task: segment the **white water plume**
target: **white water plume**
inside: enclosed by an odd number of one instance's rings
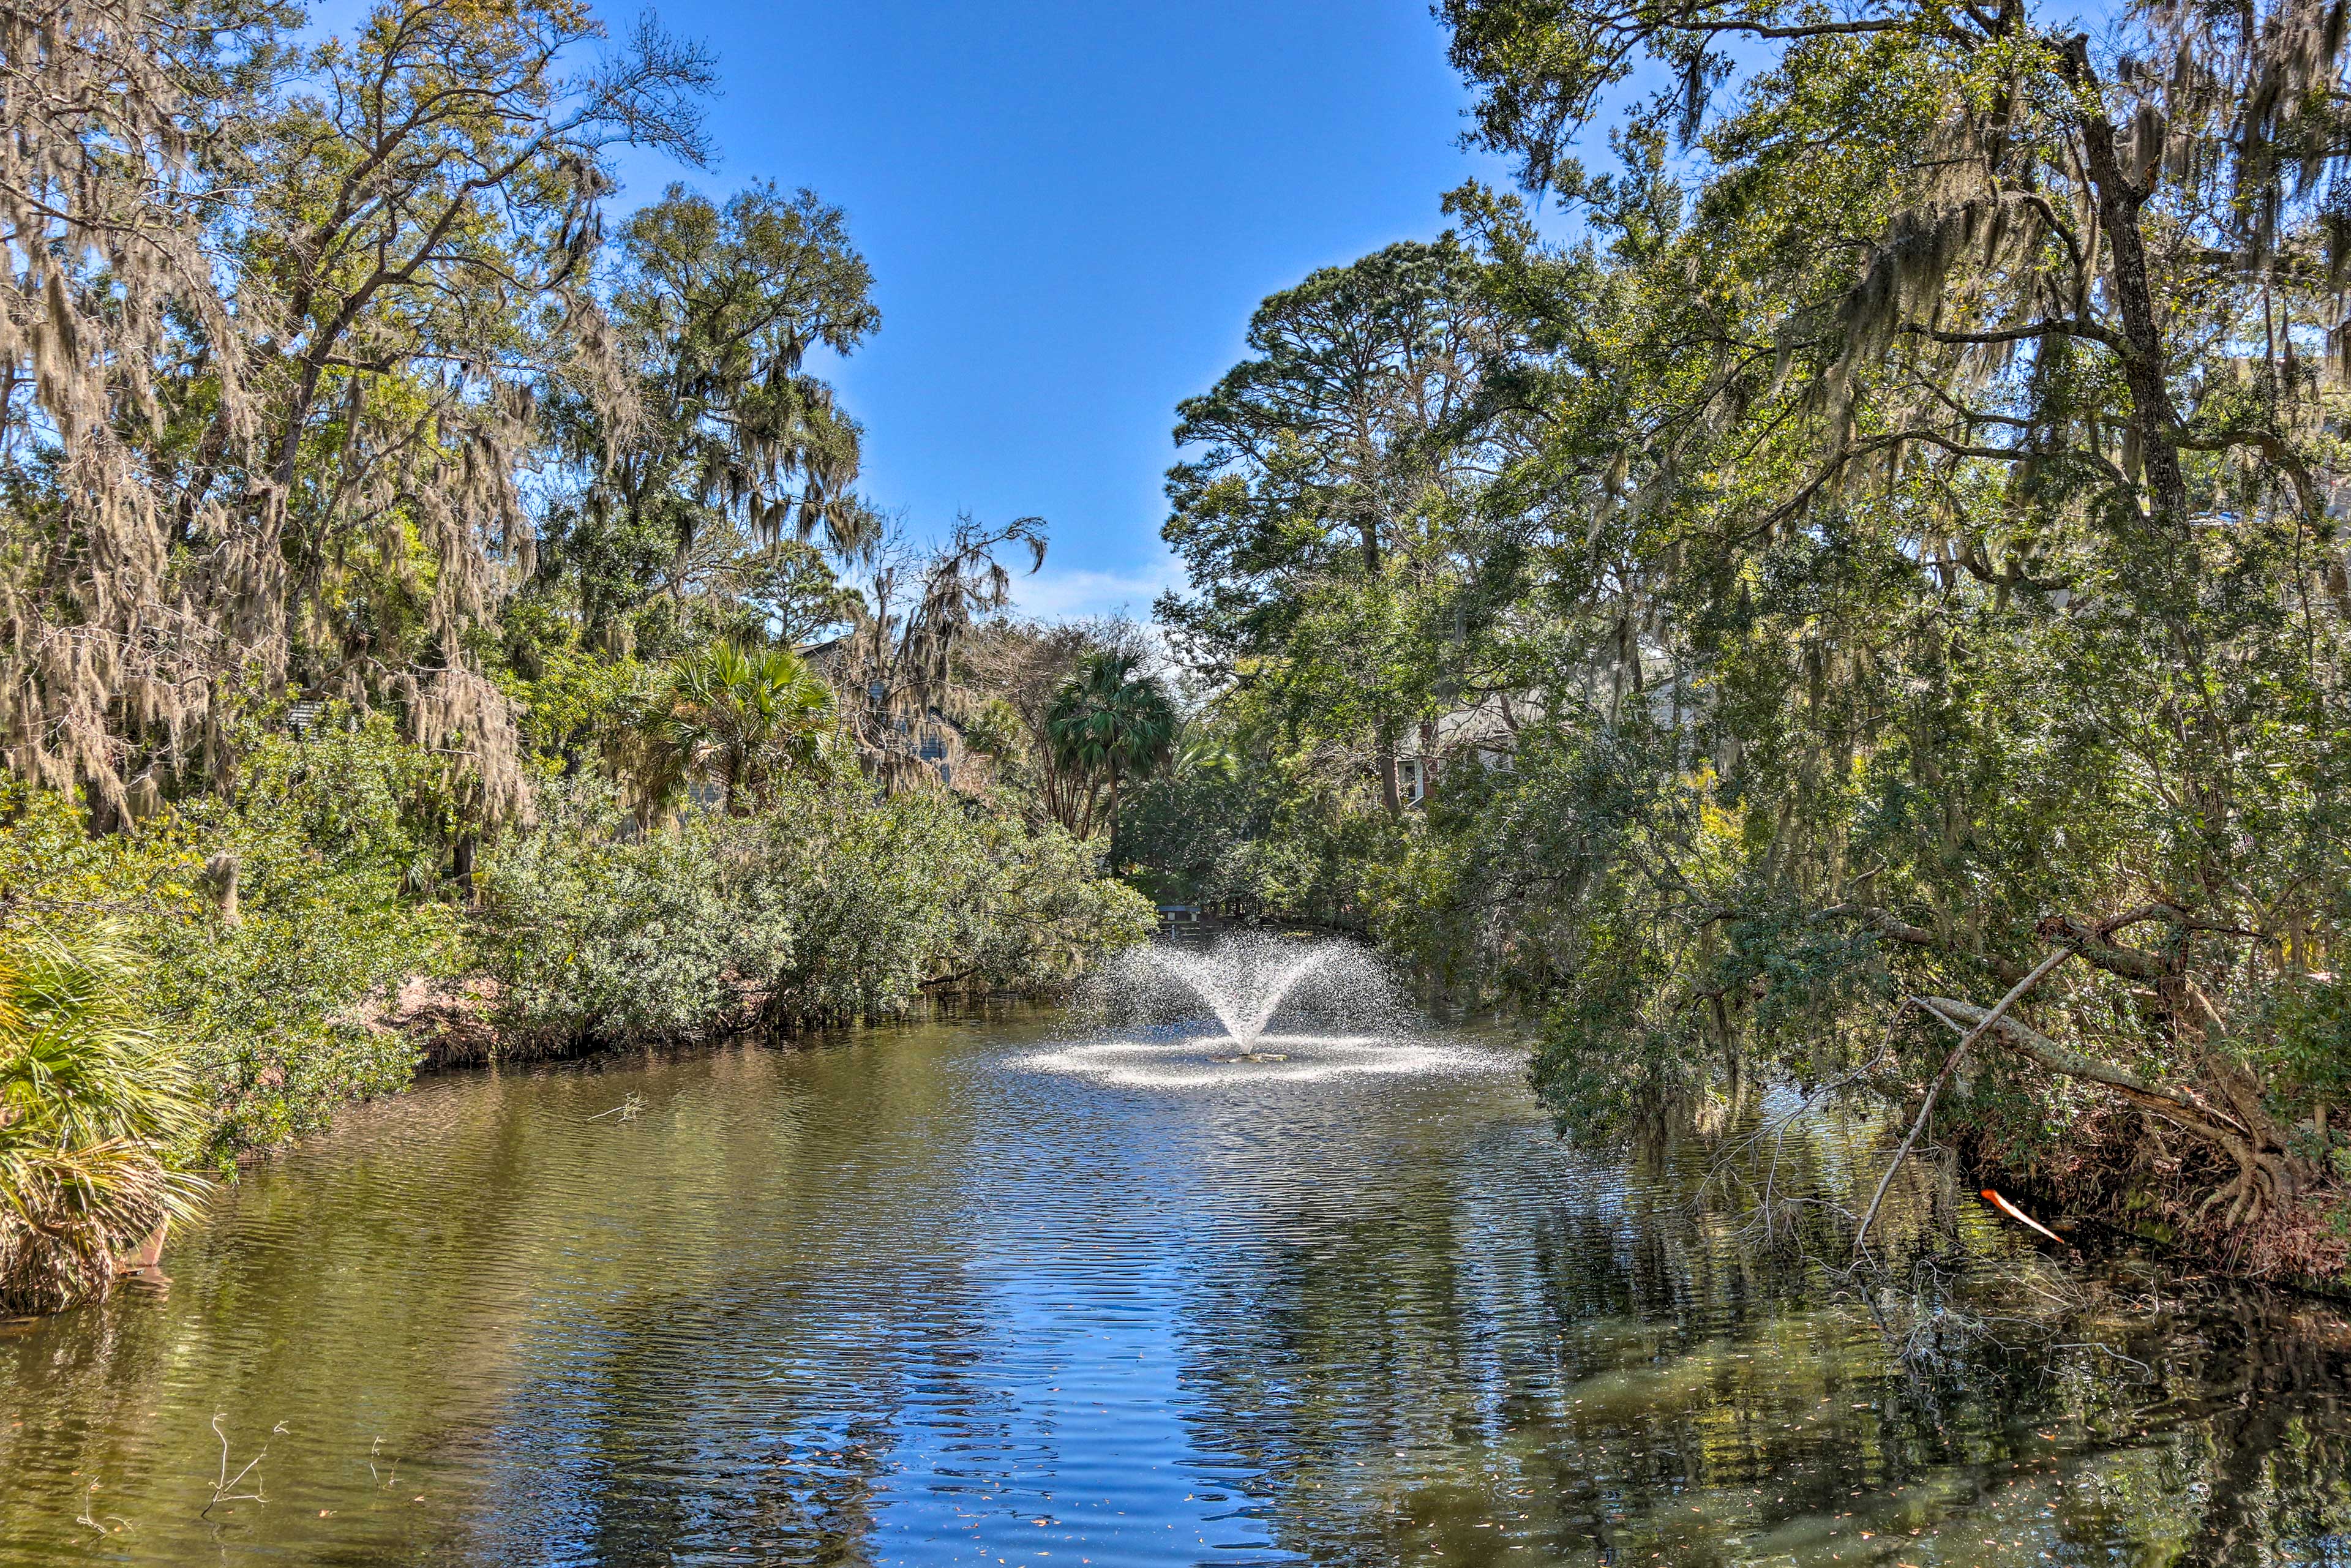
[[[1047,1071],[1073,1073],[1127,1087],[1184,1088],[1222,1085],[1311,1082],[1345,1076],[1420,1075],[1445,1070],[1494,1065],[1490,1060],[1453,1046],[1362,1036],[1276,1034],[1260,1037],[1265,1049],[1254,1056],[1204,1051],[1200,1039],[1171,1040],[1120,1038],[1078,1044],[1023,1058],[1024,1065]]]
[[[1025,1065],[1133,1086],[1179,1087],[1228,1083],[1302,1082],[1352,1075],[1395,1075],[1495,1065],[1490,1054],[1422,1038],[1416,1013],[1377,957],[1355,943],[1228,934],[1205,951],[1160,943],[1130,955],[1099,978],[1090,998],[1102,1030],[1081,1041],[1021,1059]]]
[[[1301,980],[1353,956],[1348,950],[1331,946],[1311,946],[1284,953],[1270,944],[1228,941],[1204,953],[1155,948],[1149,956],[1160,972],[1187,986],[1222,1024],[1226,1034],[1246,1057],[1255,1055],[1270,1022]]]

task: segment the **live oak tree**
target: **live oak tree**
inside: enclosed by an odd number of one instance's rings
[[[7,141],[43,150],[8,175],[12,387],[5,719],[12,766],[43,784],[85,783],[103,815],[144,807],[167,787],[225,771],[229,699],[256,685],[398,703],[417,739],[449,753],[488,817],[519,800],[509,717],[464,646],[500,594],[500,561],[527,550],[528,527],[515,473],[535,430],[535,388],[551,377],[605,382],[606,330],[590,283],[611,149],[624,142],[700,159],[695,99],[711,80],[706,60],[646,25],[594,65],[573,67],[603,29],[570,0],[393,0],[371,11],[351,37],[298,45],[287,15],[79,5],[10,11],[18,87],[5,95]]]
[[[215,280],[210,224],[232,204],[240,131],[281,69],[274,36],[287,16],[277,7],[163,9],[53,3],[0,10],[0,48],[8,65],[0,150],[0,237],[7,264],[0,283],[0,389],[8,523],[0,606],[0,718],[12,767],[47,784],[93,784],[109,803],[124,799],[125,726],[177,727],[187,715],[178,679],[212,615],[213,581],[172,580],[174,540],[202,531],[221,542],[204,555],[216,575],[242,579],[261,569],[230,537],[233,509],[217,497],[197,497],[193,509],[149,472],[148,447],[165,423],[173,366],[195,341],[215,406],[213,423],[242,443],[259,434],[241,343]]]
[[[1520,158],[1529,183],[1585,204],[1595,243],[1547,250],[1511,202],[1473,190],[1458,200],[1531,339],[1516,388],[1541,409],[1542,440],[1483,500],[1530,541],[1519,601],[1558,630],[1547,732],[1405,897],[1431,948],[1500,950],[1553,1021],[1542,1073],[1562,1109],[1594,1129],[1738,1085],[1763,1054],[1808,1072],[1870,1055],[1860,1003],[1898,1002],[1943,1037],[1908,1036],[1925,1081],[1958,1029],[2053,951],[2073,957],[2000,1025],[2001,1047],[1956,1109],[1974,1137],[2020,1161],[2047,1156],[2052,1120],[2090,1115],[2067,1168],[2139,1155],[2211,1195],[2181,1218],[2223,1226],[2281,1211],[2316,1175],[2287,1119],[2325,1114],[2349,1062],[2334,957],[2345,913],[2344,551],[2330,517],[2340,413],[2346,141],[2341,16],[2318,5],[2147,9],[2100,41],[2070,35],[2022,5],[1815,6],[1453,0],[1446,8],[1487,144]],[[1643,704],[1592,703],[1574,677],[1592,625],[1627,625]],[[1623,172],[1594,179],[1573,160],[1575,138],[1614,115]]]

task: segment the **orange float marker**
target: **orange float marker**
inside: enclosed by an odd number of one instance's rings
[[[1980,1190],[1980,1196],[2001,1212],[2054,1241],[2063,1242],[2063,1239],[2022,1212],[2009,1200],[1994,1189],[1987,1187]]]

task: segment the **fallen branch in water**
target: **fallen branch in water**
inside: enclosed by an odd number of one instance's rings
[[[1957,1031],[1963,1024],[1997,1025],[2003,1038],[2021,1054],[2051,1072],[2107,1086],[2141,1109],[2154,1113],[2228,1155],[2238,1166],[2238,1181],[2207,1199],[2207,1207],[2225,1197],[2231,1201],[2223,1227],[2233,1229],[2261,1212],[2266,1204],[2283,1206],[2303,1190],[2306,1172],[2283,1144],[2260,1105],[2258,1086],[2242,1082],[2247,1074],[2224,1060],[2208,1057],[2204,1064],[2228,1103],[2218,1105],[2190,1089],[2151,1080],[2065,1046],[2015,1019],[1947,998],[1917,997],[1911,998]]]
[[[1869,1228],[1888,1187],[1925,1127],[1940,1090],[1969,1048],[1988,1030],[1994,1027],[2009,1009],[2074,953],[2069,947],[2054,953],[2027,974],[1954,1046],[1929,1086],[1919,1112],[1879,1183],[1856,1230],[1853,1248],[1857,1254],[1862,1249]],[[1933,998],[1906,998],[1903,1006],[1918,1005],[1954,1029],[1949,1018],[1932,1005]]]
[[[87,1487],[84,1511],[76,1516],[74,1522],[89,1527],[103,1536],[111,1533],[106,1521],[110,1521],[122,1529],[130,1529],[130,1521],[120,1515],[110,1514],[102,1520],[94,1515],[94,1499],[100,1483],[93,1479]]]

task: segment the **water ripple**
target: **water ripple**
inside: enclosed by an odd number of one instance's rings
[[[1258,1042],[1280,1061],[1222,1062],[1216,1038],[1008,1019],[857,1033],[799,1052],[752,1048],[449,1078],[350,1116],[333,1135],[249,1176],[166,1257],[173,1285],[0,1338],[0,1560],[466,1564],[1395,1564],[1858,1563],[1959,1565],[2093,1562],[2315,1560],[2349,1504],[2341,1403],[2351,1331],[2233,1301],[2120,1330],[2145,1377],[2074,1355],[1960,1343],[1935,1367],[1907,1368],[1824,1272],[1692,1210],[1694,1155],[1631,1165],[1565,1148],[1524,1089],[1520,1053],[1475,1040],[1290,1030]],[[261,1497],[205,1510],[221,1459],[216,1415],[235,1468],[257,1454]],[[1811,1182],[1869,1174],[1844,1147],[1791,1149]],[[2013,1239],[1981,1228],[1969,1245],[1995,1257]]]

